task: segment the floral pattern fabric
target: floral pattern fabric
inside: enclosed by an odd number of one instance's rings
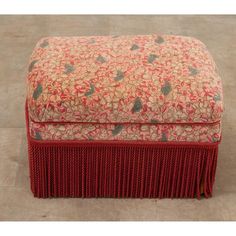
[[[78,37],[51,37],[40,40],[36,46],[30,60],[27,81],[27,98],[30,120],[30,130],[32,137],[37,139],[80,140],[88,139],[97,140],[156,140],[179,141],[218,141],[220,136],[220,122],[223,110],[222,91],[221,81],[215,64],[204,44],[194,38],[188,37],[168,35],[139,35],[137,36],[100,36]]]
[[[33,138],[37,140],[129,140],[133,141],[138,140],[152,141],[165,142],[216,142],[220,141],[221,128],[221,124],[219,123],[211,125],[178,125],[172,124],[168,125],[160,124],[162,125],[154,124],[49,124],[37,123],[30,121],[30,133]]]

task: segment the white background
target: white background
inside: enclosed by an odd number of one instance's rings
[[[0,14],[235,14],[236,4],[236,0],[42,0],[38,1],[30,0],[0,0]]]

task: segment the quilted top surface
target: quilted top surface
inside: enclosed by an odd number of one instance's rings
[[[188,37],[168,35],[139,35],[137,36],[100,36],[78,37],[52,37],[44,38],[38,42],[31,56],[28,70],[27,85],[27,100],[31,119],[36,122],[64,122],[129,123],[212,123],[220,121],[223,110],[221,81],[215,64],[205,45],[198,40]]]

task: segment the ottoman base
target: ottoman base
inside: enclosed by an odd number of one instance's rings
[[[145,141],[54,141],[36,140],[30,137],[29,130],[28,110],[26,104],[26,120],[31,189],[35,197],[45,198],[52,197],[81,197],[88,198],[97,197],[128,198],[200,198],[203,193],[205,197],[211,197],[214,182],[217,163],[218,151],[218,143],[155,142]]]
[[[35,197],[47,198],[48,197],[85,197],[142,198],[200,198],[202,192],[206,198],[211,196],[215,175],[217,160],[218,144],[177,144],[141,142],[98,142],[90,141],[86,142],[70,141],[38,141],[32,140],[28,135],[28,147],[30,166],[31,188]]]

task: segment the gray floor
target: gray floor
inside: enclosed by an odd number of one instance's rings
[[[236,16],[0,16],[0,141],[0,220],[236,220],[236,118],[236,32]],[[26,70],[29,56],[35,44],[41,37],[51,35],[65,35],[69,36],[80,35],[137,34],[147,34],[151,33],[178,34],[197,37],[205,43],[214,57],[222,75],[224,91],[225,112],[223,122],[223,140],[220,147],[214,197],[210,199],[194,200],[173,200],[167,199],[163,200],[147,199],[140,200],[114,199],[39,199],[33,198],[29,188],[29,183],[24,114],[25,84]]]

